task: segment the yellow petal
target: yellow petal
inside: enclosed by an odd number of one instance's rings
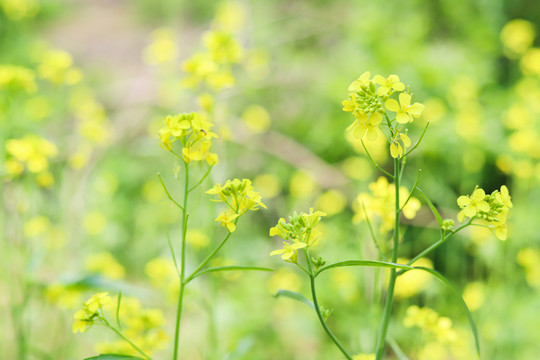
[[[372,80],[378,84],[382,85],[386,84],[387,80],[383,77],[380,75],[375,75],[374,79]]]
[[[381,113],[377,112],[372,114],[371,115],[369,118],[369,123],[373,126],[378,126],[382,121],[383,117]]]
[[[400,93],[399,96],[399,101],[402,107],[406,107],[410,105],[411,99],[411,95],[410,95],[406,93]]]
[[[398,112],[396,116],[396,121],[401,124],[404,124],[409,122],[410,118],[408,114],[404,112]]]
[[[414,117],[418,117],[421,115],[425,108],[425,105],[424,105],[420,103],[414,103],[414,104],[410,106],[407,108],[407,112],[414,116]]]
[[[275,250],[270,253],[270,256],[278,255],[283,253],[286,251],[283,249],[277,249],[279,250]]]
[[[366,129],[367,139],[370,141],[375,141],[378,137],[378,133],[377,128],[371,127],[370,127]]]
[[[394,158],[397,158],[398,156],[398,149],[395,143],[392,143],[390,147],[391,156]]]
[[[471,199],[467,196],[460,196],[457,200],[457,204],[462,208],[466,207],[467,206],[471,203]]]
[[[394,112],[398,112],[400,109],[400,107],[397,101],[393,99],[389,99],[385,102],[385,106],[387,110]]]

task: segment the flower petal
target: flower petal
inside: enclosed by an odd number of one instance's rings
[[[411,95],[407,93],[400,93],[399,96],[399,100],[400,104],[402,107],[406,107],[410,105],[411,99]]]
[[[409,122],[410,118],[408,114],[404,112],[398,112],[396,116],[396,121],[401,124],[405,124]]]
[[[400,109],[399,103],[395,100],[393,99],[389,99],[385,102],[385,106],[387,110],[394,112],[398,112]]]

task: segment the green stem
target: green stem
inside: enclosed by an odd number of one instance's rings
[[[397,276],[395,268],[391,268],[390,277],[387,292],[386,302],[384,308],[383,317],[378,334],[376,352],[376,360],[382,360],[385,346],[386,336],[390,320],[393,303],[394,292],[395,284]],[[393,242],[392,261],[395,264],[397,261],[399,246],[400,209],[399,202],[399,192],[400,166],[399,157],[394,160],[395,197],[395,218]]]
[[[439,240],[435,243],[430,246],[417,255],[406,264],[411,265],[418,260],[423,257],[427,255],[439,247],[451,237],[458,232],[468,226],[473,225],[471,223],[473,219],[470,219],[469,221],[448,234],[443,234]],[[397,274],[397,277],[410,270],[401,269]]]
[[[186,245],[187,223],[188,219],[187,206],[189,190],[189,167],[188,163],[184,162],[185,172],[184,191],[184,195],[182,211],[183,216],[182,221],[182,232],[181,253],[180,276],[179,283],[180,281],[180,286],[178,298],[175,331],[175,339],[173,356],[173,360],[177,360],[178,358],[179,338],[182,309],[184,290],[185,284],[184,279],[185,275]]]
[[[127,342],[136,350],[146,359],[151,360],[151,357],[148,355],[141,349],[135,344],[122,332],[117,329],[111,325],[109,323],[103,316],[100,316],[101,319],[107,327],[113,331],[124,340]]]
[[[211,165],[203,176],[200,180],[199,182],[189,189],[189,192],[192,192],[194,190],[206,179],[210,172],[213,167],[213,165]]]
[[[192,274],[187,277],[184,281],[185,284],[189,283],[192,279],[196,277],[196,276],[201,270],[219,251],[225,244],[228,240],[230,237],[232,233],[228,231],[228,233],[218,246],[210,253],[192,273]],[[236,218],[234,221],[235,226],[237,223],[239,218]]]
[[[394,177],[393,175],[388,172],[378,165],[372,157],[364,143],[362,139],[361,141],[362,145],[372,164],[379,170],[389,177],[393,179]]]
[[[312,298],[316,313],[323,328],[327,334],[344,355],[348,360],[353,360],[352,356],[350,355],[341,343],[329,328],[325,321],[323,316],[320,310],[320,308],[316,294],[315,283],[315,279],[316,275],[314,275],[312,266],[311,261],[308,250],[304,249],[304,252],[308,266],[309,271],[310,283]]]

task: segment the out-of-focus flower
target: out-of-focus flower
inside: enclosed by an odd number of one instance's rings
[[[353,209],[356,215],[352,218],[354,223],[364,221],[368,215],[372,223],[374,217],[378,218],[380,222],[380,232],[386,232],[393,229],[395,217],[395,185],[389,183],[385,177],[379,177],[376,182],[370,184],[369,186],[371,193],[360,193],[353,203]],[[420,201],[416,198],[411,196],[405,205],[405,202],[409,196],[408,188],[400,187],[400,204],[403,214],[406,218],[411,219],[415,217],[417,212],[421,207]]]
[[[143,50],[143,58],[145,62],[151,65],[157,65],[174,62],[178,56],[178,52],[177,39],[172,29],[168,28],[161,28],[154,30],[151,34],[151,38],[152,42]]]
[[[514,58],[525,53],[533,43],[535,35],[534,25],[528,21],[521,19],[515,19],[508,22],[503,28],[500,34],[501,40],[504,46],[505,53],[509,58]]]
[[[116,280],[124,278],[125,274],[125,270],[123,266],[117,261],[111,253],[106,252],[97,253],[88,255],[85,260],[85,268],[88,272],[96,274],[100,274],[106,277],[111,279]]]
[[[102,310],[103,306],[111,302],[111,299],[107,292],[98,292],[89,299],[83,303],[82,309],[76,312],[74,316],[73,332],[85,332],[102,316],[98,313]]]
[[[30,69],[14,65],[4,64],[0,66],[0,90],[21,90],[29,94],[34,93],[37,89],[37,85],[35,80],[35,76],[34,72]]]

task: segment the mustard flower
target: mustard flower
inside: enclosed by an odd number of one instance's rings
[[[403,133],[398,133],[392,141],[390,147],[390,152],[392,157],[395,158],[402,157],[404,153],[404,150],[411,145],[411,141],[409,137],[405,134]],[[403,146],[401,144],[402,142]]]
[[[296,262],[296,250],[303,248],[307,246],[307,244],[302,242],[296,242],[292,244],[285,242],[283,242],[283,249],[281,249],[275,250],[270,253],[270,256],[277,255],[281,254],[281,258],[286,261],[290,260],[292,262]]]
[[[417,102],[411,105],[411,95],[407,93],[399,93],[399,103],[394,99],[389,99],[385,102],[385,106],[388,111],[396,112],[396,121],[401,124],[405,124],[413,121],[413,118],[418,118],[426,107],[422,104]]]
[[[219,183],[205,193],[218,196],[220,200],[213,200],[223,202],[230,208],[220,214],[220,216],[214,220],[219,222],[231,232],[235,231],[236,227],[234,221],[249,210],[256,211],[260,208],[266,208],[266,205],[262,201],[261,195],[254,190],[249,179],[236,179],[232,180],[227,180],[223,186]]]
[[[487,212],[491,209],[487,201],[485,201],[486,197],[485,191],[480,188],[476,188],[471,196],[460,196],[457,200],[458,204],[462,210],[458,214],[458,221],[463,222],[465,216],[471,218],[481,211],[483,212]]]
[[[509,208],[513,206],[509,192],[507,187],[503,185],[500,190],[494,190],[491,194],[487,195],[483,189],[476,188],[471,196],[461,196],[456,200],[461,209],[457,216],[459,221],[463,222],[465,217],[467,217],[478,220],[480,224],[486,226],[492,230],[497,238],[501,240],[506,240],[507,236],[507,228],[506,221]]]
[[[272,227],[269,232],[270,237],[277,235],[286,240],[291,240],[296,243],[304,243],[308,246],[312,246],[316,245],[321,234],[317,227],[322,217],[327,215],[321,211],[315,211],[311,207],[308,214],[303,212],[299,213],[295,212],[292,216],[289,216],[289,223],[284,218],[280,218],[276,226]]]
[[[355,115],[356,119],[347,129],[347,131],[353,130],[353,136],[357,138],[364,139],[367,135],[367,139],[371,141],[376,140],[378,136],[378,128],[382,121],[383,117],[381,113],[377,112],[374,113],[369,116],[363,112],[357,112],[353,115]]]
[[[377,90],[377,95],[381,96],[385,96],[390,94],[395,91],[402,91],[405,89],[405,85],[401,82],[398,75],[390,75],[387,79],[377,74],[374,78],[375,83],[379,84],[379,88]]]
[[[369,71],[366,71],[356,80],[349,85],[348,90],[351,91],[357,91],[365,87],[369,86],[370,81],[370,77],[371,75]]]
[[[227,210],[220,214],[215,220],[216,222],[220,222],[222,226],[227,228],[229,232],[233,232],[236,230],[236,226],[233,221],[240,216],[236,213],[230,210]]]
[[[104,305],[110,303],[111,299],[107,292],[98,292],[89,299],[83,303],[82,309],[76,312],[74,316],[73,332],[84,332],[88,330],[100,317],[99,311],[103,308]]]
[[[159,136],[162,147],[168,151],[172,151],[173,147],[173,143],[177,140],[182,144],[182,158],[187,163],[204,160],[210,165],[215,165],[218,160],[217,155],[210,152],[212,143],[211,139],[218,136],[210,130],[213,124],[206,120],[203,115],[196,113],[182,113],[184,114],[172,115],[167,116],[165,120],[166,126],[159,130]]]

